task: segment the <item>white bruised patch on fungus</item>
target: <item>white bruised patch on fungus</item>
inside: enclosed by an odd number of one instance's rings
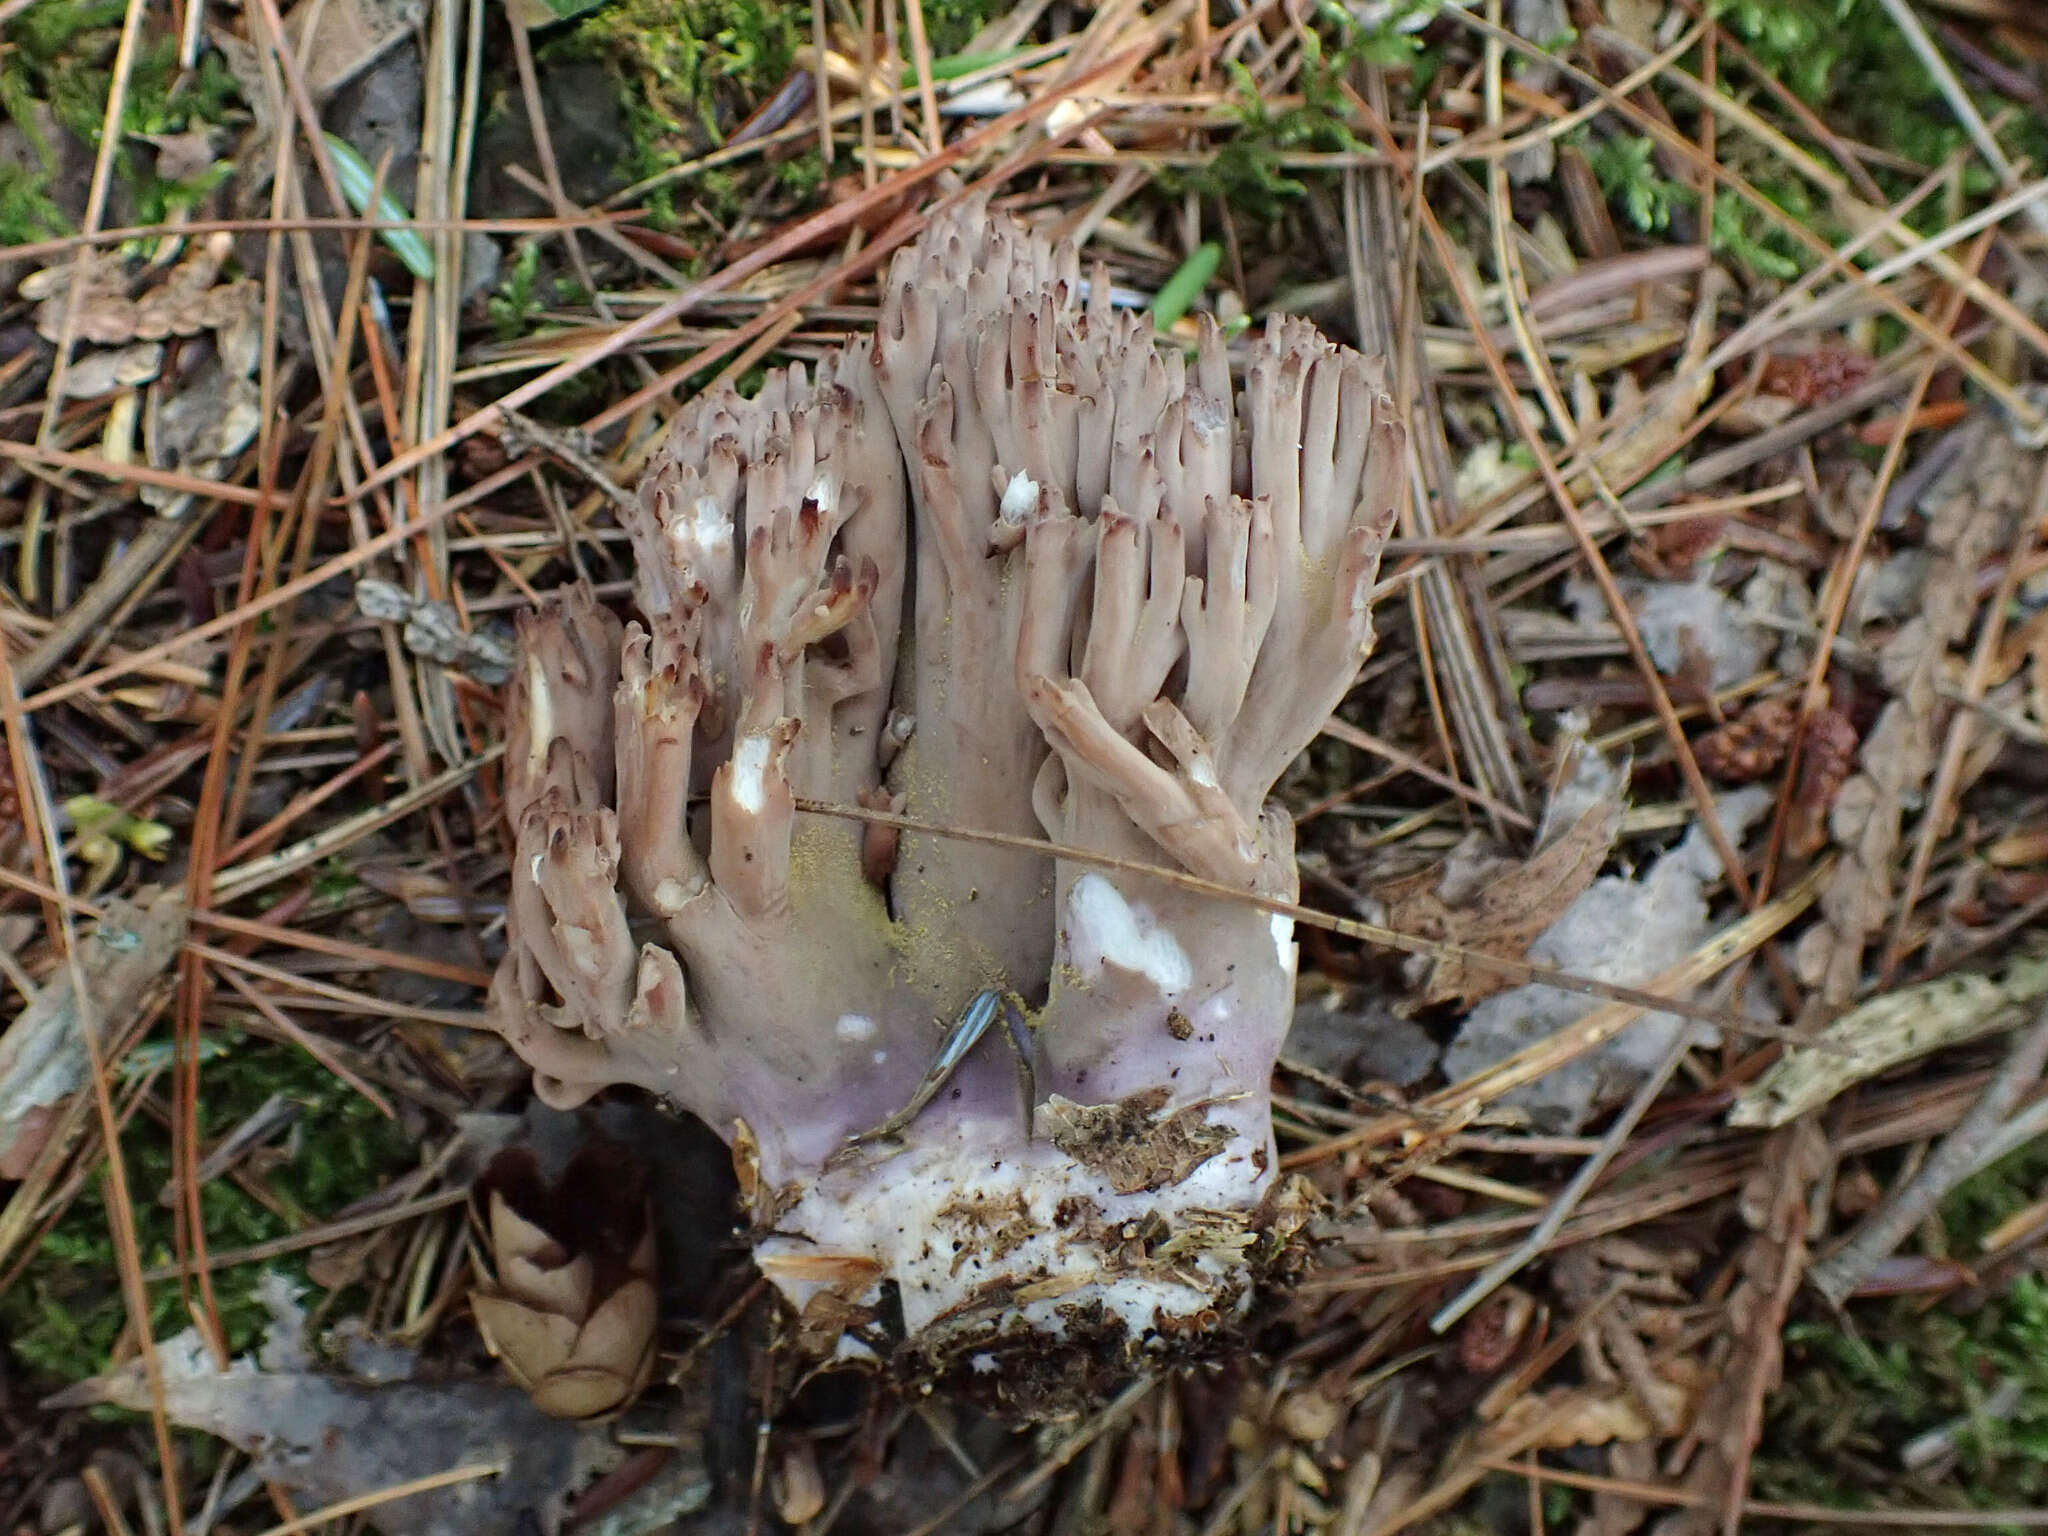
[[[1096,980],[1109,966],[1148,980],[1163,998],[1173,998],[1185,992],[1192,982],[1193,968],[1186,952],[1171,931],[1158,925],[1149,911],[1128,901],[1108,877],[1091,872],[1076,879],[1069,893],[1066,934],[1069,958],[1085,977]]]

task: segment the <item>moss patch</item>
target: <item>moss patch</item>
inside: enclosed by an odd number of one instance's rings
[[[301,1107],[295,1127],[272,1143],[291,1154],[261,1176],[285,1216],[268,1208],[227,1177],[208,1182],[201,1197],[209,1246],[216,1251],[284,1237],[368,1194],[415,1161],[410,1141],[401,1128],[295,1048],[225,1034],[212,1037],[219,1050],[201,1067],[201,1137],[209,1144],[233,1129],[275,1093],[286,1095]],[[100,1372],[127,1318],[114,1277],[116,1272],[103,1181],[95,1179],[42,1242],[24,1273],[0,1295],[0,1339],[33,1383],[62,1385]],[[174,1258],[174,1215],[156,1199],[172,1172],[170,1134],[147,1115],[136,1116],[123,1143],[143,1266],[167,1264]],[[248,1265],[217,1272],[214,1283],[230,1351],[241,1352],[254,1344],[267,1316],[252,1292],[262,1266]],[[150,1288],[151,1326],[159,1339],[188,1326],[178,1284],[170,1280]],[[131,1064],[164,1059],[169,1045],[152,1041],[137,1049]],[[303,1282],[302,1256],[272,1264]]]
[[[96,150],[104,122],[124,7],[123,0],[43,0],[9,22],[8,46],[0,49],[0,116],[18,127],[30,152],[30,164],[0,171],[0,247],[71,232],[51,187],[61,161],[50,127]],[[143,145],[126,142],[135,136],[179,133],[228,121],[242,109],[238,87],[217,54],[205,53],[193,71],[179,71],[177,38],[145,19],[123,101],[121,128],[124,141],[114,163],[118,184],[133,202],[127,216],[140,223],[156,223],[193,204],[230,171],[225,160],[188,181],[171,181],[155,174],[155,156]]]
[[[2037,1507],[2048,1500],[2048,1280],[2024,1273],[1972,1313],[1912,1298],[1852,1308],[1848,1327],[1812,1316],[1789,1326],[1784,1386],[1775,1394],[1755,1470],[1759,1497],[1853,1508],[1946,1508]],[[1965,1260],[1979,1251],[1982,1234],[2041,1195],[2048,1182],[2048,1138],[1987,1169],[1958,1189],[1942,1208],[1943,1227],[1951,1250]],[[1915,1472],[1903,1468],[1900,1454],[1909,1442],[1937,1430],[1948,1430],[1954,1448]]]
[[[923,12],[929,48],[935,58],[963,51],[982,28],[1007,13],[1012,7],[1012,0],[924,0]]]
[[[620,170],[634,181],[654,174],[718,142],[789,75],[797,47],[809,39],[809,8],[773,0],[615,0],[542,50],[544,59],[600,60],[616,78],[630,128]]]

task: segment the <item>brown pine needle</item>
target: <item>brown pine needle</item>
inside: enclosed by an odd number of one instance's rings
[[[337,1501],[309,1513],[267,1528],[260,1536],[291,1536],[390,1502],[446,1487],[503,1475],[508,1468],[502,1463],[473,1463],[372,1492]]]

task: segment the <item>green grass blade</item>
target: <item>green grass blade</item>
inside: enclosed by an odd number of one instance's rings
[[[367,214],[375,182],[375,171],[350,144],[329,132],[324,135],[344,197],[358,214]],[[414,229],[393,228],[379,231],[380,237],[415,277],[426,281],[434,276],[434,262],[427,244]],[[378,192],[374,218],[381,223],[409,223],[411,214],[388,190]]]
[[[1215,242],[1204,242],[1185,260],[1158,290],[1152,308],[1155,329],[1162,332],[1170,329],[1188,310],[1215,275],[1221,260],[1221,247]]]

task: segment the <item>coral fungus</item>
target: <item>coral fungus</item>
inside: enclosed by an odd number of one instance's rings
[[[571,1105],[608,1084],[637,1084],[702,1117],[732,1141],[752,1203],[755,1254],[821,1348],[908,1347],[930,1367],[1007,1375],[1009,1353],[1087,1344],[1122,1360],[1214,1328],[1238,1309],[1290,1206],[1278,1196],[1267,1081],[1290,1017],[1295,953],[1290,923],[1257,905],[1131,873],[1132,861],[1282,901],[1296,893],[1291,821],[1266,794],[1353,682],[1367,649],[1378,558],[1408,483],[1403,430],[1377,364],[1284,320],[1249,344],[1238,390],[1223,336],[1209,325],[1190,355],[1161,347],[1145,318],[1111,309],[1106,276],[1083,281],[1075,254],[974,203],[945,213],[890,268],[874,339],[772,376],[753,399],[716,391],[681,409],[631,518],[638,618],[622,626],[581,588],[525,621],[508,706],[507,810],[514,833],[509,952],[494,987],[494,1018],[551,1102]],[[1113,859],[1104,865],[945,835],[963,826]],[[898,812],[889,826],[802,809],[820,803]]]

